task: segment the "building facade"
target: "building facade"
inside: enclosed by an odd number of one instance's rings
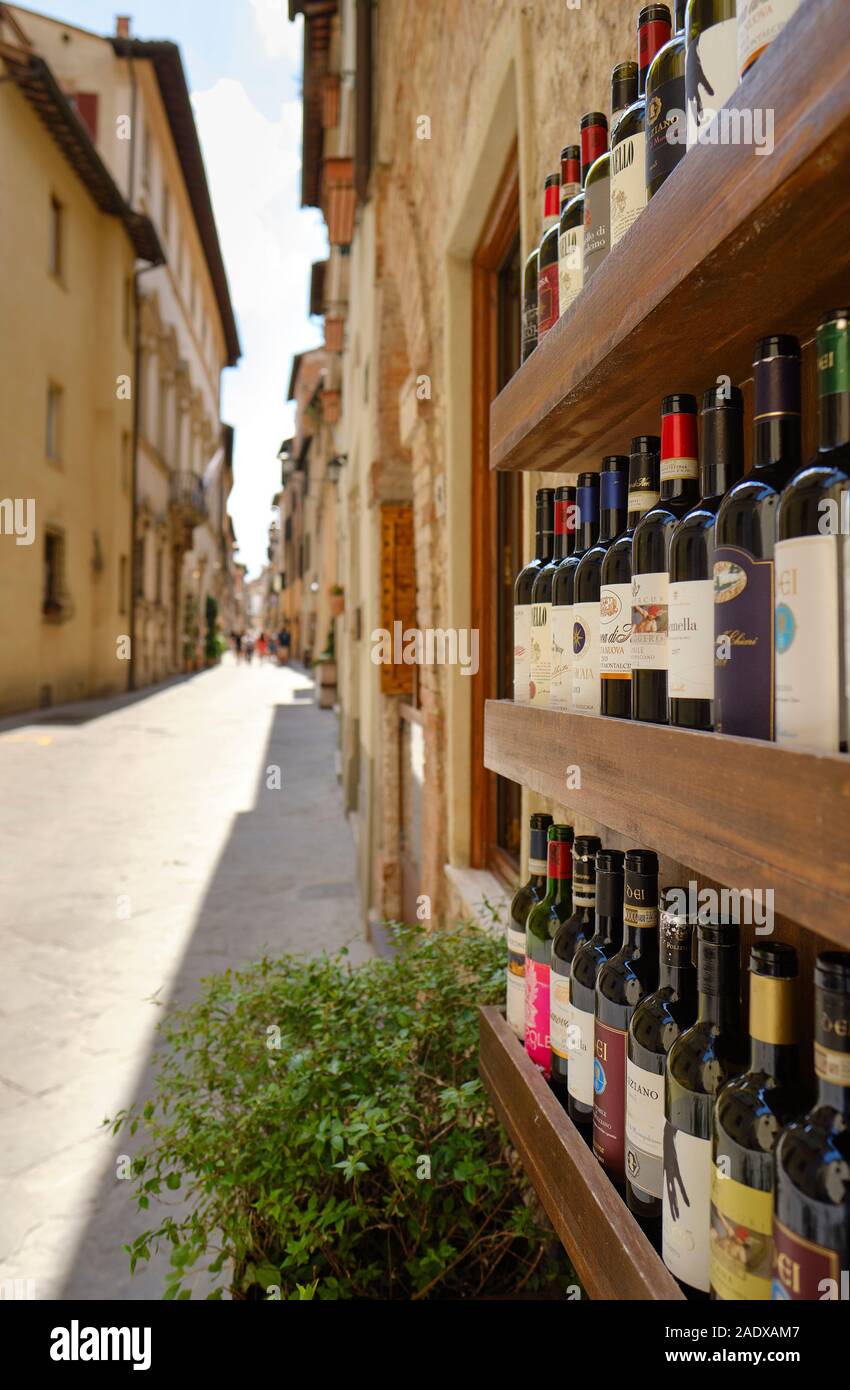
[[[161,251],[160,264],[130,267],[123,289],[125,319],[134,323],[127,374],[131,389],[121,448],[134,516],[129,562],[131,594],[128,622],[131,656],[125,684],[141,686],[202,663],[208,598],[213,598],[220,615],[232,606],[232,537],[226,502],[232,482],[232,432],[220,419],[221,371],[238,361],[240,346],[180,52],[173,43],[135,39],[128,18],[118,18],[115,35],[102,36],[18,7],[2,7],[44,59],[132,214],[153,224]]]
[[[521,267],[541,233],[543,179],[558,168],[561,147],[576,142],[582,112],[609,109],[609,94],[595,79],[619,61],[635,57],[637,6],[625,0],[575,6],[531,4],[526,0],[471,0],[461,8],[447,0],[423,7],[412,0],[290,0],[290,15],[305,19],[302,203],[323,209],[330,243],[323,307],[327,345],[341,351],[337,450],[347,458],[338,489],[339,582],[345,589],[345,613],[337,622],[343,790],[357,838],[362,889],[373,923],[398,916],[434,920],[479,914],[482,902],[502,903],[521,873],[529,795],[483,768],[484,701],[512,694],[512,580],[532,550],[534,488],[570,480],[564,475],[492,475],[488,465],[489,404],[519,364]],[[379,637],[397,621],[421,633],[454,633],[476,663],[376,664]]]

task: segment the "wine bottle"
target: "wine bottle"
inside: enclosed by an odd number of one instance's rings
[[[525,361],[536,347],[538,339],[538,300],[539,256],[540,248],[539,243],[533,247],[526,260],[524,268],[523,282],[522,341],[521,361]],[[542,233],[543,236],[559,215],[558,193],[560,182],[560,175],[548,175],[544,185],[544,212]]]
[[[754,944],[750,956],[750,1068],[746,1073],[729,1081],[718,1094],[714,1115],[710,1261],[711,1296],[723,1300],[769,1300],[771,1296],[774,1148],[781,1128],[804,1111],[806,1094],[799,1075],[799,1058],[794,1019],[797,958],[794,948],[784,942]]]
[[[593,1135],[594,1152],[612,1181],[620,1187],[625,1181],[626,1068],[628,1028],[636,1006],[647,995],[657,988],[659,977],[658,892],[658,858],[652,851],[630,850],[625,855],[623,942],[619,950],[600,967],[596,982]]]
[[[582,556],[594,543],[597,537],[599,520],[599,475],[595,473],[580,473],[578,477],[576,497],[576,533],[572,552],[559,566],[552,582],[552,608],[551,615],[553,652],[559,669],[553,676],[550,687],[550,708],[568,710],[572,708],[573,592],[575,571]]]
[[[659,988],[639,1002],[629,1023],[626,1071],[626,1203],[656,1247],[660,1247],[663,1180],[664,1082],[668,1052],[681,1033],[695,1022],[697,1011],[697,974],[693,959],[693,920],[675,906],[673,893],[681,894],[681,901],[687,900],[687,889],[677,889],[667,895],[668,904],[659,913],[660,953]]]
[[[638,21],[639,75],[637,99],[619,121],[611,139],[610,224],[610,242],[613,250],[647,205],[646,162],[646,78],[653,59],[670,39],[672,30],[670,10],[665,4],[646,5],[640,12]]]
[[[841,1284],[850,1268],[850,952],[827,951],[818,956],[815,968],[815,1071],[818,1083],[817,1103],[804,1117],[787,1125],[778,1138],[775,1157],[774,1262],[773,1300],[816,1300],[848,1296]]]
[[[638,436],[631,440],[627,505],[627,527],[608,548],[602,561],[600,596],[600,645],[601,713],[606,716],[631,719],[631,681],[630,638],[632,623],[632,542],[635,527],[643,515],[659,501],[659,462],[660,438],[656,436]]]
[[[558,318],[558,266],[557,262],[558,228],[560,213],[560,173],[547,176],[545,186],[545,209],[542,235],[538,250],[537,291],[537,340],[538,344]]]
[[[738,85],[736,0],[689,0],[686,16],[686,69],[687,143],[689,148],[706,138],[705,132],[716,114],[726,104]]]
[[[588,172],[584,190],[584,236],[583,281],[586,285],[610,251],[610,150],[600,154]],[[611,116],[610,130],[612,134],[620,118],[638,97],[638,68],[635,62],[622,62],[613,67],[611,82]]]
[[[582,556],[575,570],[573,606],[572,710],[580,713],[599,714],[601,705],[600,598],[602,564],[609,546],[622,530],[626,519],[626,512],[629,459],[623,456],[606,456],[601,464],[599,490],[600,526],[597,540]]]
[[[550,984],[550,1033],[552,1060],[551,1087],[566,1109],[568,1101],[567,1077],[569,1052],[570,1002],[570,981],[572,961],[577,947],[594,934],[596,894],[596,854],[601,848],[601,841],[595,836],[577,836],[573,845],[572,915],[559,926],[552,941]]]
[[[582,116],[580,124],[581,156],[581,184],[579,192],[562,205],[559,234],[559,312],[562,316],[577,297],[583,287],[584,224],[584,188],[589,169],[598,157],[608,148],[608,122],[603,113],[591,112]]]
[[[515,582],[514,593],[514,701],[521,703],[530,703],[532,595],[534,581],[540,569],[548,563],[553,553],[554,531],[554,489],[544,488],[536,490],[536,543],[535,556],[520,572]]]
[[[713,728],[715,642],[714,623],[714,528],[718,509],[726,492],[742,477],[744,462],[743,427],[743,397],[739,388],[722,386],[705,391],[702,404],[701,501],[675,525],[670,540],[668,607],[668,673],[669,721],[672,725],[708,731]]]
[[[569,518],[568,509],[575,490],[569,487],[555,489],[554,520],[554,552],[551,560],[538,571],[532,589],[531,656],[530,690],[532,703],[544,706],[549,704],[553,651],[552,647],[551,602],[553,578],[561,561],[567,558],[571,533],[565,529]]]
[[[758,59],[776,38],[799,7],[801,0],[737,0],[737,41],[738,71],[742,80]]]
[[[549,1078],[551,1071],[550,1015],[550,971],[552,939],[559,925],[572,915],[572,897],[571,890],[573,829],[568,825],[551,824],[547,832],[547,889],[544,898],[532,907],[526,923],[525,1012],[525,1044],[529,1057]]]
[[[655,195],[685,154],[687,143],[685,80],[685,14],[687,0],[675,0],[675,33],[654,57],[647,75],[646,90],[647,131],[645,149],[647,202]]]
[[[842,613],[847,591],[845,548],[850,484],[850,310],[840,309],[828,312],[817,329],[817,368],[819,407],[819,450],[814,462],[796,473],[782,493],[777,511],[775,640],[776,656],[776,736],[779,743],[831,751],[847,751],[848,699],[846,674],[848,617]]]
[[[576,540],[577,512],[576,489],[571,486],[556,489],[561,501],[556,500],[555,512],[556,548],[555,558],[558,566],[574,552]],[[561,690],[565,670],[571,666],[571,653],[561,645],[563,636],[560,626],[553,621],[551,607],[549,618],[551,655],[550,688],[549,702],[552,703],[551,689]],[[561,529],[561,541],[559,545],[558,535],[559,525]]]
[[[774,739],[774,562],[775,514],[780,492],[801,464],[800,394],[801,388],[801,351],[798,339],[785,335],[770,335],[756,342],[753,361],[754,395],[753,467],[723,498],[715,525],[714,575],[715,585],[715,729],[724,734],[765,739]]]
[[[620,851],[600,850],[596,858],[596,914],[594,935],[578,947],[573,958],[570,983],[570,1020],[568,1070],[568,1114],[590,1144],[592,1138],[594,1095],[594,1040],[597,974],[604,962],[616,953],[622,944],[623,924],[624,856]]]
[[[662,1253],[665,1264],[688,1294],[707,1296],[709,1289],[709,1242],[712,1163],[712,1122],[716,1095],[727,1080],[743,1071],[746,1065],[746,1044],[741,1024],[740,1008],[739,929],[726,923],[698,925],[698,974],[699,1006],[697,1022],[676,1040],[668,1055],[665,1090],[665,1125],[663,1145],[663,1180]]]
[[[527,882],[518,888],[512,899],[507,927],[507,946],[508,952],[506,1006],[507,1022],[520,1039],[525,1038],[525,940],[527,920],[530,910],[545,897],[547,885],[547,832],[554,819],[548,814],[536,812],[530,815],[529,876]]]
[[[647,511],[635,528],[632,544],[632,627],[630,642],[632,719],[666,724],[668,712],[667,685],[668,647],[668,570],[670,538],[676,523],[699,501],[696,399],[688,393],[667,396],[662,403],[662,419],[659,503]]]

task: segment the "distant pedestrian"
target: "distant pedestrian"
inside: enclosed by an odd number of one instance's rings
[[[289,660],[291,640],[289,630],[284,626],[278,634],[279,652],[278,660],[282,664],[286,664]]]
[[[261,660],[265,657],[267,650],[267,644],[264,632],[261,631],[256,642],[256,651],[259,659]]]
[[[251,664],[254,650],[254,643],[252,634],[248,633],[244,639],[244,646],[245,658],[248,664]]]
[[[243,636],[240,632],[236,632],[232,634],[233,636],[234,644],[237,663],[241,663],[243,656]]]

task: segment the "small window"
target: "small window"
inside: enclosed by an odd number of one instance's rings
[[[162,604],[163,594],[163,574],[164,552],[162,547],[158,547],[156,553],[155,582],[155,600],[158,606]]]
[[[167,183],[163,180],[162,203],[162,228],[163,238],[166,242],[170,235],[170,191]]]
[[[119,589],[118,596],[119,614],[126,615],[128,611],[128,560],[126,555],[121,555],[119,562]]]
[[[133,594],[135,599],[143,599],[145,595],[145,537],[139,537],[134,541]]]
[[[50,207],[49,246],[49,272],[58,278],[62,277],[64,268],[63,245],[64,223],[64,210],[63,206],[56,197],[52,197]]]
[[[63,395],[62,388],[50,381],[47,388],[45,443],[45,452],[47,460],[59,464],[61,456],[61,431],[62,401]]]
[[[61,617],[62,607],[64,560],[64,534],[60,531],[47,529],[44,535],[44,565],[42,606],[44,617],[55,621]]]
[[[142,170],[142,174],[143,184],[146,190],[150,191],[151,185],[152,163],[152,141],[150,127],[145,123],[143,135]]]

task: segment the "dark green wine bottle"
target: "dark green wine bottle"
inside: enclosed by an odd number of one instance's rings
[[[552,939],[557,929],[572,913],[572,858],[573,830],[571,826],[552,824],[547,831],[547,889],[545,897],[530,910],[526,926],[525,1013],[526,1022],[525,1039],[526,1049],[531,1059],[544,1073],[548,1080],[551,1073],[550,1015],[550,972]]]
[[[596,895],[596,854],[601,848],[601,842],[596,836],[580,836],[575,839],[573,847],[572,915],[558,928],[552,941],[550,987],[550,1034],[552,1058],[551,1086],[565,1108],[568,1102],[567,1079],[569,1052],[570,1004],[570,984],[572,960],[578,947],[594,933]]]
[[[545,896],[547,884],[547,831],[553,821],[550,815],[543,813],[533,813],[530,818],[529,861],[529,879],[518,888],[511,902],[507,931],[508,964],[507,970],[506,1013],[508,1024],[521,1040],[525,1038],[525,943],[527,919],[532,908]]]
[[[583,283],[587,284],[610,251],[610,150],[605,150],[595,161],[588,172],[584,189],[584,228]],[[622,115],[636,101],[638,94],[638,65],[633,62],[622,62],[613,67],[611,82],[611,115],[610,130],[612,135]]]
[[[682,159],[687,149],[685,78],[686,49],[685,36],[685,15],[687,0],[675,0],[675,34],[653,58],[646,80],[646,118],[647,124],[645,152],[647,201],[654,196]]]

